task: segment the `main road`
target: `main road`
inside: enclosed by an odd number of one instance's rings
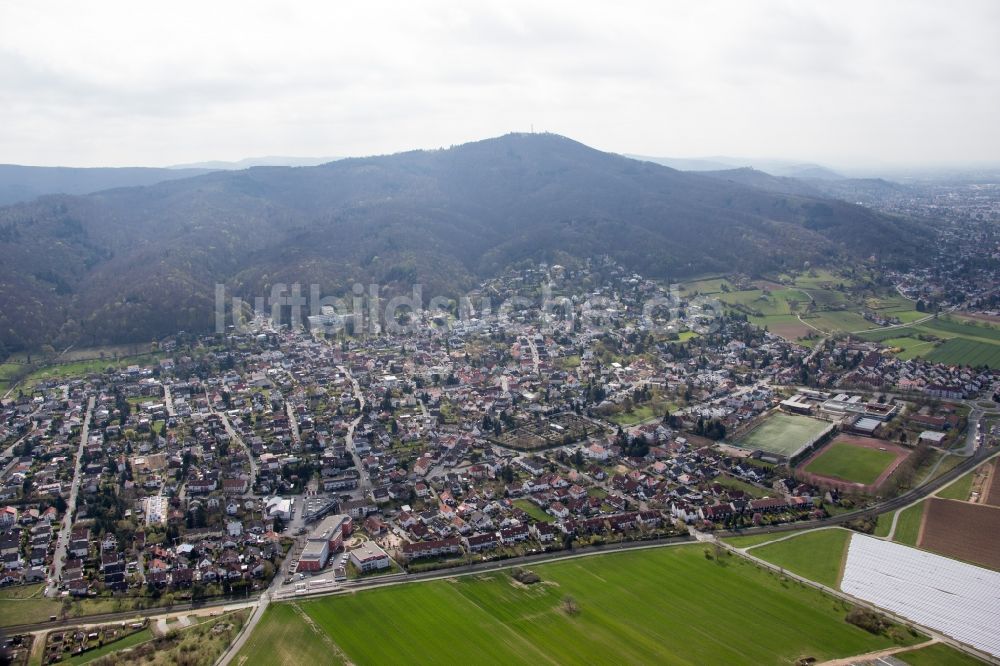
[[[217,411],[211,405],[211,401],[209,397],[208,403],[212,413],[220,416],[226,431],[230,438],[240,445],[243,449],[249,461],[250,470],[249,491],[247,491],[252,493],[255,487],[258,474],[258,465],[255,459],[252,451],[240,435],[235,429],[230,421],[228,416],[225,411]],[[207,391],[205,396],[208,398]]]
[[[351,455],[354,463],[359,475],[359,488],[363,495],[370,489],[371,485],[369,476],[362,463],[354,444],[354,433],[364,416],[364,410],[366,403],[364,395],[356,378],[354,378],[349,369],[344,366],[338,366],[338,369],[343,372],[352,384],[354,397],[357,399],[361,412],[349,425],[345,439],[346,448]]]
[[[72,527],[73,518],[76,508],[82,468],[82,455],[89,437],[89,425],[96,399],[92,396],[88,400],[87,407],[80,435],[80,441],[76,456],[73,480],[65,514],[63,518],[63,525],[57,537],[57,543],[53,558],[53,567],[52,574],[45,592],[46,596],[53,597],[57,594]]]

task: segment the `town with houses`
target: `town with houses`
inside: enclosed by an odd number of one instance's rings
[[[408,333],[330,336],[257,317],[241,328],[210,337],[176,334],[124,369],[38,383],[4,397],[0,419],[4,453],[0,481],[0,584],[45,583],[47,596],[72,598],[189,599],[248,595],[272,585],[299,584],[322,572],[341,582],[386,573],[415,572],[550,551],[686,535],[689,530],[731,529],[820,518],[861,507],[870,497],[849,487],[806,479],[795,468],[811,447],[782,454],[738,444],[742,435],[778,413],[820,421],[820,437],[837,430],[881,439],[903,448],[964,446],[970,400],[996,394],[996,370],[899,359],[875,343],[846,336],[828,336],[809,349],[752,325],[740,314],[716,309],[605,260],[582,266],[535,265],[506,273],[480,289],[495,302],[552,291],[559,307],[536,303],[515,309],[411,312]],[[997,421],[985,421],[981,438],[989,446],[997,441]],[[664,305],[659,311],[643,306],[653,299]]]

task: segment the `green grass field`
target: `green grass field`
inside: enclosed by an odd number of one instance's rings
[[[756,498],[775,495],[773,491],[769,491],[736,478],[725,476],[719,476],[712,480],[712,484],[718,484],[726,488],[743,491],[750,496]]]
[[[15,363],[0,363],[0,396],[9,389],[15,380],[15,376],[22,370],[23,366]]]
[[[866,448],[839,441],[835,441],[822,451],[822,453],[810,462],[804,471],[866,485],[872,484],[897,457],[892,452]]]
[[[823,430],[829,427],[829,423],[808,417],[782,413],[774,413],[763,422],[748,433],[738,442],[738,446],[749,449],[758,449],[787,456],[792,454],[819,435]]]
[[[945,488],[937,492],[936,496],[941,498],[958,500],[963,501],[968,501],[970,497],[973,481],[975,476],[976,470],[972,470],[955,481]]]
[[[891,347],[898,347],[905,350],[897,355],[904,359],[923,357],[931,361],[954,365],[963,365],[1000,367],[1000,329],[994,326],[965,322],[948,316],[944,316],[915,325],[860,334],[863,339],[882,342]],[[941,342],[919,340],[919,335],[933,336]]]
[[[49,617],[60,612],[61,604],[57,601],[43,596],[44,584],[10,586],[0,589],[0,627],[37,622],[48,621]]]
[[[779,539],[802,533],[802,531],[788,531],[782,532],[731,537],[724,537],[723,541],[737,548],[750,548],[765,543]]]
[[[515,506],[521,509],[536,520],[544,522],[550,522],[554,521],[554,517],[548,514],[535,504],[529,500],[519,499],[513,502]]]
[[[879,537],[887,537],[891,528],[892,519],[894,512],[886,513],[878,515],[875,531],[872,535]]]
[[[914,337],[899,337],[881,340],[882,344],[893,349],[899,349],[899,351],[895,352],[895,356],[903,360],[910,360],[921,356],[934,350],[936,343],[931,341],[924,341]]]
[[[965,654],[943,643],[935,644],[896,654],[895,657],[912,666],[978,666],[985,663],[975,658]]]
[[[531,567],[543,581],[528,588],[516,583],[504,572],[380,588],[298,603],[353,664],[463,663],[488,664],[591,664],[596,662],[682,664],[788,664],[806,654],[821,660],[860,654],[892,645],[891,639],[870,634],[844,621],[846,605],[807,586],[796,584],[732,555],[720,561],[704,557],[702,546],[684,546],[580,558]],[[336,663],[340,658],[286,605],[272,608],[234,664]],[[568,611],[566,597],[575,600]]]
[[[0,627],[37,623],[48,621],[51,615],[61,615],[62,605],[60,601],[42,596],[42,584],[25,586],[14,586],[0,590]],[[68,615],[73,620],[97,614],[125,611],[135,608],[138,602],[152,603],[150,599],[136,598],[113,599],[107,596],[73,602]]]
[[[793,312],[791,303],[797,303],[797,311],[804,311],[805,307],[808,302],[808,296],[797,290],[776,290],[772,292],[766,293],[758,289],[753,290],[739,291],[718,294],[717,298],[724,303],[731,305],[738,305],[747,308],[752,312],[767,316],[774,315],[787,315]]]
[[[652,406],[648,405],[640,405],[628,411],[619,412],[610,416],[609,420],[617,424],[629,426],[648,420],[656,416]]]
[[[862,317],[858,312],[846,310],[834,310],[832,311],[821,311],[810,314],[809,317],[804,317],[805,321],[814,326],[829,333],[841,331],[848,332],[873,328],[873,324]]]
[[[696,293],[703,294],[717,294],[721,292],[724,284],[728,289],[732,286],[725,278],[719,277],[688,282],[681,284],[682,290],[688,297]]]
[[[893,536],[893,541],[912,546],[916,546],[919,535],[919,531],[926,503],[921,501],[920,503],[901,511],[897,520],[896,529]]]
[[[852,532],[844,529],[834,528],[811,531],[786,540],[757,547],[752,550],[753,555],[801,576],[838,590],[841,569]]]

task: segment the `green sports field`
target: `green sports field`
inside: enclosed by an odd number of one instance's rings
[[[753,555],[801,576],[837,590],[843,560],[852,533],[846,529],[834,528],[811,531],[782,541],[760,546],[749,552]]]
[[[782,455],[789,456],[814,439],[829,426],[827,422],[804,416],[782,413],[774,413],[743,437],[738,443],[740,447],[754,450],[758,449]]]
[[[821,660],[855,655],[891,646],[892,639],[873,635],[845,622],[846,605],[806,586],[792,583],[737,556],[723,555],[721,560],[706,558],[704,546],[692,545],[579,558],[532,567],[543,581],[529,587],[514,582],[507,571],[386,587],[295,603],[324,634],[319,637],[287,604],[273,605],[234,664],[284,664],[275,643],[288,643],[284,630],[293,631],[297,658],[315,654],[317,644],[326,651],[325,663],[386,664],[466,663],[485,664],[589,664],[601,662],[640,664],[789,664],[806,654]]]
[[[867,485],[872,485],[897,457],[893,452],[856,446],[846,442],[834,441],[805,467],[805,471],[819,475]]]

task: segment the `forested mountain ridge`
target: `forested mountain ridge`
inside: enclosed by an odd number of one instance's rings
[[[148,340],[179,330],[206,330],[213,325],[214,284],[223,282],[234,295],[263,295],[274,282],[320,284],[325,294],[344,293],[356,281],[372,281],[400,291],[422,282],[425,295],[455,295],[516,261],[608,255],[650,277],[675,277],[717,271],[759,272],[875,256],[881,262],[904,263],[916,258],[931,236],[928,227],[833,199],[771,191],[726,179],[684,172],[595,150],[567,138],[548,134],[513,134],[446,149],[342,160],[314,167],[257,167],[81,196],[49,196],[0,210],[0,344],[8,350],[74,342],[82,344]]]

